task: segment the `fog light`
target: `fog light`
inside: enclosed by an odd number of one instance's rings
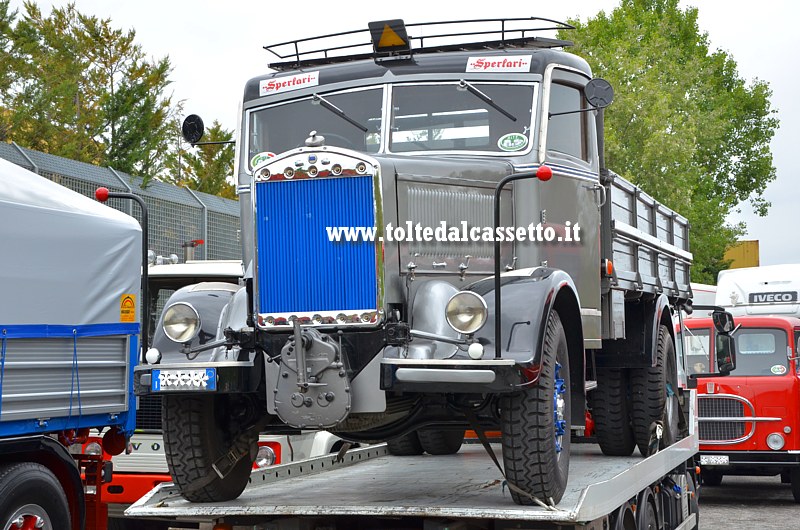
[[[767,438],[767,444],[771,450],[779,450],[783,448],[784,444],[784,437],[779,433],[770,433]]]
[[[276,455],[274,451],[269,445],[264,445],[259,447],[254,464],[254,469],[259,469],[274,465],[276,460]]]
[[[452,296],[448,302],[445,311],[448,324],[456,331],[463,334],[472,334],[479,330],[486,322],[488,311],[486,302],[481,296],[471,291],[461,291]]]
[[[171,306],[165,311],[163,321],[163,329],[168,338],[174,342],[183,343],[190,341],[197,335],[200,329],[200,318],[196,310],[190,305],[186,303],[180,302]]]

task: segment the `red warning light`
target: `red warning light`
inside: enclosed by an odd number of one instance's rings
[[[548,181],[552,178],[553,174],[552,169],[547,166],[543,165],[538,168],[536,175],[540,181]]]
[[[101,202],[105,202],[108,200],[109,196],[109,190],[105,187],[100,187],[96,189],[95,194],[96,199]]]

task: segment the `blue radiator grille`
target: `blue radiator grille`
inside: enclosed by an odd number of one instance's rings
[[[259,306],[257,312],[264,314],[377,309],[376,246],[371,242],[329,242],[326,227],[372,227],[375,223],[372,176],[360,176],[311,180],[265,182],[256,184],[256,222],[258,253]]]

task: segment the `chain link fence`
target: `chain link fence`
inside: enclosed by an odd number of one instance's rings
[[[86,196],[94,198],[95,190],[99,187],[107,187],[110,191],[133,193],[141,197],[147,206],[149,219],[149,248],[159,255],[177,254],[182,261],[185,254],[184,247],[193,241],[203,240],[203,244],[193,249],[194,259],[241,259],[239,205],[237,201],[223,198],[152,180],[145,190],[141,186],[142,178],[105,167],[101,167],[23,148],[13,143],[0,143],[0,157],[27,169]],[[132,201],[112,198],[105,204],[130,215],[141,221],[140,207]]]

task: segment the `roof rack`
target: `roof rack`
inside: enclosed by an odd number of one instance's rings
[[[280,61],[267,65],[271,68],[279,71],[308,66],[317,66],[370,58],[378,60],[389,58],[408,58],[410,54],[433,53],[452,51],[485,50],[530,47],[550,48],[572,46],[571,41],[533,36],[531,33],[575,28],[571,24],[545,18],[530,17],[526,18],[497,18],[418,23],[404,25],[405,29],[418,31],[418,35],[408,35],[409,44],[413,44],[410,53],[406,50],[405,54],[378,52],[370,38],[370,29],[355,30],[295,40],[264,46],[264,49],[276,56]],[[488,40],[475,41],[477,35]],[[403,24],[402,20],[388,21]]]

